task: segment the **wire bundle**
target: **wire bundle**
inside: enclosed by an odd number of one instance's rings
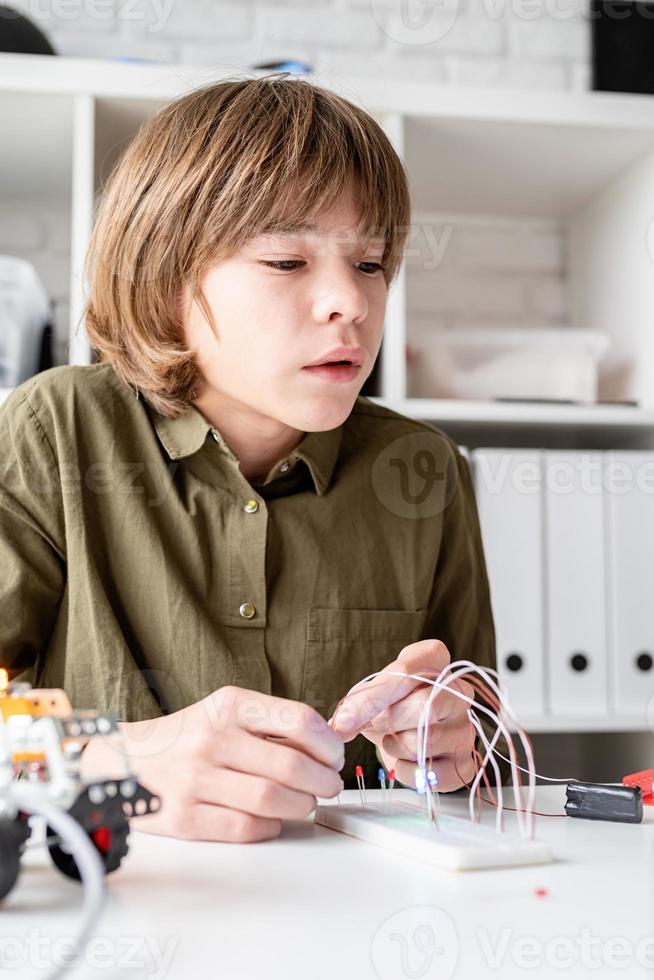
[[[418,758],[417,765],[423,774],[424,784],[428,786],[428,775],[432,770],[428,756],[428,744],[432,707],[439,692],[445,691],[467,703],[467,717],[477,732],[484,749],[484,755],[474,751],[478,766],[476,774],[470,786],[469,805],[471,820],[478,823],[480,817],[475,812],[475,796],[481,799],[480,786],[483,778],[489,792],[490,788],[486,770],[488,766],[492,767],[497,794],[496,829],[501,832],[504,801],[497,757],[510,763],[512,788],[519,833],[523,839],[534,838],[534,809],[536,774],[532,744],[512,709],[508,695],[495,670],[481,667],[466,659],[447,664],[440,672],[428,671],[423,674],[408,674],[404,672],[384,670],[369,674],[351,688],[346,697],[363,684],[381,675],[417,680],[432,687],[417,727]],[[526,769],[518,765],[515,744],[509,726],[513,728],[523,748],[527,763]],[[455,683],[464,676],[476,694],[470,698]],[[491,721],[494,731],[489,739],[481,723],[479,712]],[[426,795],[428,816],[431,820],[435,819],[433,794],[428,791]],[[504,736],[509,752],[508,760],[495,747],[500,736]],[[527,774],[526,801],[521,776],[521,771]],[[434,677],[426,676],[432,672]]]

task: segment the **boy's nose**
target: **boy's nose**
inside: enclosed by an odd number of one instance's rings
[[[364,320],[368,313],[368,300],[362,284],[357,283],[353,276],[345,275],[331,276],[324,284],[314,302],[314,315],[316,320],[320,322],[328,322],[339,318],[348,323],[357,323]]]

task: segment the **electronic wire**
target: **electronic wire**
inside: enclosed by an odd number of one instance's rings
[[[43,817],[54,830],[74,856],[84,888],[83,919],[74,945],[78,947],[77,951],[69,953],[66,961],[57,966],[47,975],[46,980],[57,980],[77,964],[80,956],[94,932],[106,895],[104,869],[98,852],[87,834],[72,816],[49,801],[41,785],[24,780],[16,780],[12,790],[12,797],[19,809],[26,813]]]
[[[479,733],[481,726],[476,711],[481,711],[491,719],[497,731],[491,745],[483,735],[482,740],[487,753],[475,777],[475,786],[479,786],[480,772],[485,773],[486,766],[495,754],[505,759],[493,746],[502,733],[508,746],[510,758],[505,760],[510,764],[517,822],[522,837],[532,837],[535,787],[535,770],[532,745],[526,733],[519,724],[495,670],[482,668],[470,661],[458,661],[448,664],[438,673],[435,679],[424,675],[437,672],[430,670],[420,674],[384,670],[371,673],[356,683],[339,702],[332,718],[344,700],[360,686],[379,676],[396,676],[405,680],[412,679],[433,687],[426,701],[417,727],[417,742],[421,747],[418,762],[426,777],[427,756],[431,706],[439,691],[446,691],[468,704],[468,718]],[[476,693],[480,693],[488,702],[497,706],[503,716],[468,696],[452,684],[462,677],[466,677]],[[529,768],[525,769],[517,765],[516,756],[512,735],[504,723],[503,717],[511,721],[522,744]],[[521,796],[522,784],[518,770],[526,772],[529,778],[527,802],[525,807]],[[498,801],[498,826],[500,826],[504,801]],[[474,815],[474,791],[471,791],[471,811]],[[431,817],[431,794],[428,794],[428,811]],[[496,776],[498,772],[495,763],[493,767]]]

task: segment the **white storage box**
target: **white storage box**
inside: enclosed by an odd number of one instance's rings
[[[439,328],[422,333],[420,343],[412,344],[408,369],[409,393],[412,397],[484,400],[508,399],[525,400],[550,400],[588,403],[597,402],[599,363],[611,344],[608,335],[594,330],[552,327],[486,328]]]

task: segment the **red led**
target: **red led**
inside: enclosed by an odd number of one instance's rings
[[[394,769],[390,769],[389,774],[388,773],[390,781],[391,780],[395,780],[395,771]]]
[[[623,777],[623,785],[630,787],[639,787],[641,790],[643,805],[654,805],[654,795],[653,790],[654,774],[654,770],[652,768],[630,774]]]
[[[355,768],[355,776],[358,777],[362,777],[363,775],[363,769],[361,765],[357,765]]]
[[[105,826],[102,826],[91,833],[92,838],[97,847],[102,853],[106,853],[110,850],[111,844],[111,832],[109,827]]]
[[[545,897],[549,894],[547,889],[543,887],[540,887],[535,889],[535,895],[539,897]]]

